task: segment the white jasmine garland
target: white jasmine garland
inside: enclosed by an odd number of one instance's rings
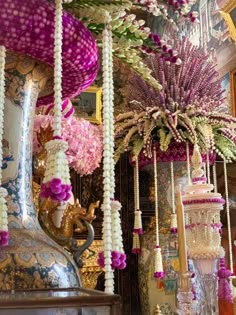
[[[229,251],[229,256],[230,270],[232,274],[234,273],[233,266],[233,259],[232,242],[231,224],[230,216],[229,201],[228,183],[227,169],[227,165],[225,159],[224,162],[224,175],[225,189],[225,193],[226,211],[227,219],[228,233]]]
[[[51,197],[54,200],[61,202],[69,200],[71,195],[71,189],[69,169],[68,163],[65,152],[68,148],[67,144],[61,137],[61,131],[62,127],[61,124],[62,114],[61,110],[62,98],[62,39],[63,35],[62,18],[63,14],[62,7],[62,0],[55,0],[55,20],[54,43],[54,124],[53,139],[46,144],[47,153],[47,158],[45,175],[42,183],[40,197],[45,198]]]
[[[2,168],[3,152],[2,148],[3,132],[4,111],[5,93],[5,66],[6,50],[4,46],[0,46],[0,142],[1,146],[0,151],[0,246],[3,246],[8,245],[8,225],[7,208],[6,201],[7,191],[5,188],[1,187],[2,183]]]
[[[110,67],[112,56],[111,58],[112,50],[112,36],[111,27],[109,24],[105,24],[105,27],[103,33],[102,65],[103,69],[103,190],[104,188],[103,197],[103,203],[102,208],[104,217],[103,222],[103,243],[105,279],[105,293],[113,293],[114,289],[114,276],[112,268],[112,259],[111,255],[112,251],[112,218],[111,199],[111,195],[114,194],[114,187],[111,178],[113,174],[113,165],[112,161],[113,155],[113,144],[111,138],[111,123],[110,123],[113,112],[113,98],[111,94],[112,92],[110,89],[111,85],[110,81],[111,77],[111,71]]]

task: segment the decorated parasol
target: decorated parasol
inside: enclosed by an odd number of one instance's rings
[[[5,46],[7,50],[29,56],[52,67],[54,63],[54,20],[55,6],[44,0],[7,0],[5,1],[0,1],[0,17],[2,21],[0,31],[0,44]],[[62,49],[63,67],[62,71],[63,73],[62,91],[63,99],[77,95],[91,85],[96,76],[98,68],[98,55],[95,40],[90,33],[80,21],[67,12],[63,12],[63,45]],[[40,96],[37,102],[37,106],[49,104],[53,102],[52,85],[46,87],[45,91],[41,91]]]

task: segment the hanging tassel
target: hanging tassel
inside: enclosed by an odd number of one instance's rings
[[[7,190],[5,188],[1,187],[2,181],[2,164],[3,158],[2,154],[3,150],[1,148],[0,153],[0,246],[7,246],[8,244],[9,239],[8,224],[7,204],[6,199],[5,199],[8,194]],[[0,143],[2,148],[3,132],[4,111],[5,93],[5,68],[6,50],[4,46],[0,46]]]
[[[231,288],[229,281],[229,277],[233,275],[232,274],[230,270],[226,268],[225,264],[225,260],[226,259],[222,258],[220,260],[220,267],[218,273],[219,280],[218,281],[218,295],[219,299],[221,299],[229,301],[231,303],[233,303],[233,296]]]
[[[157,159],[156,148],[154,148],[154,155],[153,153],[154,159],[154,179],[155,203],[155,207],[156,227],[156,239],[155,258],[155,266],[154,277],[158,279],[162,278],[164,277],[163,266],[161,250],[160,245],[159,236],[159,232],[158,205],[158,193],[157,174]]]
[[[139,235],[143,234],[142,220],[141,216],[142,212],[140,210],[139,191],[139,170],[138,157],[135,162],[134,171],[134,202],[135,206],[134,217],[133,239],[133,244],[132,253],[141,253],[140,242]]]
[[[175,208],[175,194],[174,177],[174,168],[173,161],[170,162],[171,174],[171,198],[172,206],[171,223],[171,227],[170,231],[172,234],[176,234],[177,232],[177,218]]]
[[[135,233],[133,233],[133,240],[132,253],[136,254],[140,254],[141,253],[141,249],[140,244],[139,234]]]
[[[189,144],[190,143],[186,142],[186,158],[187,168],[188,184],[189,185],[191,184],[191,180],[190,165],[190,155],[189,148]]]
[[[155,268],[154,277],[157,279],[163,278],[164,276],[163,266],[161,250],[160,246],[156,246],[155,251]]]
[[[134,226],[133,232],[140,235],[141,234],[143,234],[142,221],[141,214],[143,213],[138,209],[135,211]]]
[[[171,228],[170,230],[172,234],[177,234],[177,217],[176,213],[172,213],[171,216]]]
[[[45,146],[47,153],[46,169],[45,174],[41,187],[40,198],[50,198],[58,203],[69,200],[71,196],[72,187],[70,182],[70,178],[68,162],[65,153],[68,148],[67,142],[62,140],[61,133],[61,120],[62,114],[61,112],[62,96],[62,32],[63,34],[62,26],[62,0],[55,0],[55,21],[54,44],[54,109],[54,125],[53,140],[49,141]]]

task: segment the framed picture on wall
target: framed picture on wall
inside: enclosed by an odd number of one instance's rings
[[[220,11],[225,20],[226,23],[231,37],[235,42],[236,40],[236,0],[228,0],[228,2],[222,10]]]
[[[230,87],[231,103],[231,108],[232,114],[235,118],[236,116],[236,69],[235,69],[230,72]]]
[[[99,124],[101,123],[101,119],[102,97],[102,89],[97,87],[89,87],[89,88],[73,99],[71,101],[74,107],[75,111],[75,115],[76,117],[80,117],[90,121],[91,122]]]

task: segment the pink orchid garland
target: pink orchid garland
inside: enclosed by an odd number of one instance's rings
[[[79,118],[73,118],[69,121],[62,118],[62,138],[67,142],[69,147],[66,153],[69,165],[72,168],[81,175],[87,175],[92,173],[99,165],[101,161],[102,153],[102,127],[93,124],[86,120]],[[33,144],[33,154],[38,153],[41,149],[40,145],[37,139],[37,134],[40,130],[40,127],[45,128],[50,124],[51,126],[53,123],[53,117],[49,115],[36,115],[34,121]]]

